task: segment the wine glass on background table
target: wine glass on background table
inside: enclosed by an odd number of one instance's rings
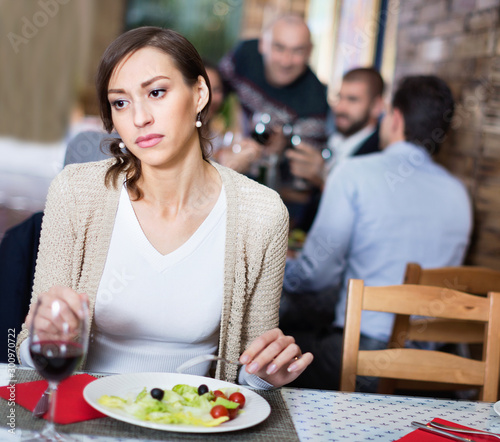
[[[277,174],[278,154],[274,153],[270,153],[266,149],[260,158],[251,174],[255,177],[258,182],[276,190],[277,184]],[[273,132],[273,123],[270,114],[261,112],[257,112],[252,115],[252,129],[250,136],[261,145],[268,148]]]
[[[79,307],[76,312],[64,299],[42,297],[37,303],[32,322],[30,333],[29,349],[35,368],[39,374],[48,381],[50,394],[49,399],[49,419],[39,436],[42,440],[73,441],[71,437],[59,434],[55,429],[54,418],[57,388],[60,382],[70,376],[81,361],[87,350],[88,342],[88,313],[86,301],[80,300]]]

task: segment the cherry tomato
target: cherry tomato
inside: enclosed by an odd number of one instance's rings
[[[226,395],[220,390],[215,390],[213,393],[215,397],[215,398],[220,397],[225,398],[223,399],[227,399]]]
[[[215,419],[226,416],[229,416],[229,413],[227,408],[222,405],[217,405],[213,407],[210,412],[211,416]]]
[[[245,396],[242,393],[238,392],[234,392],[236,393],[232,393],[229,397],[230,402],[231,401],[239,404],[239,407],[237,408],[241,409],[244,407],[246,400]]]
[[[239,408],[240,407],[233,409],[228,409],[229,419],[231,420],[237,417]]]

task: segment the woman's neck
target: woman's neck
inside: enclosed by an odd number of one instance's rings
[[[200,156],[200,161],[187,167],[171,170],[165,168],[161,170],[147,167],[143,172],[139,185],[144,195],[140,200],[132,201],[132,206],[143,231],[151,244],[163,255],[167,254],[175,250],[187,241],[199,227],[211,212],[220,195],[222,184],[221,178],[217,170]]]
[[[199,161],[184,162],[182,167],[160,169],[147,167],[142,167],[142,175],[138,185],[143,193],[143,203],[163,211],[167,211],[172,214],[177,213],[188,207],[192,208],[204,206],[204,200],[211,200],[220,193],[222,183],[217,170],[200,156]]]

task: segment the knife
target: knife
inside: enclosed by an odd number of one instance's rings
[[[444,436],[454,440],[465,442],[474,442],[472,439],[461,437],[447,431],[438,429],[434,427],[429,426],[425,424],[413,421],[411,425],[415,427],[423,430],[426,431]]]

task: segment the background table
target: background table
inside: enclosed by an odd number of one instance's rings
[[[412,431],[411,420],[426,422],[438,417],[476,428],[500,433],[500,416],[496,414],[491,403],[396,396],[386,396],[373,394],[345,393],[330,391],[287,388],[281,388],[281,393],[289,410],[298,435],[301,441],[336,441],[340,440],[353,441],[393,441]],[[133,439],[75,435],[78,441],[115,442],[125,442]],[[7,385],[9,380],[6,364],[0,364],[0,385]],[[0,441],[18,440],[8,433],[4,422],[0,431]],[[17,436],[22,435],[17,430]]]
[[[427,422],[437,417],[475,428],[500,433],[500,416],[495,412],[491,403],[398,396],[354,393],[346,393],[327,391],[283,388],[282,393],[291,414],[297,432],[301,441],[336,441],[340,440],[353,441],[394,441],[414,430],[410,425],[412,421]]]

